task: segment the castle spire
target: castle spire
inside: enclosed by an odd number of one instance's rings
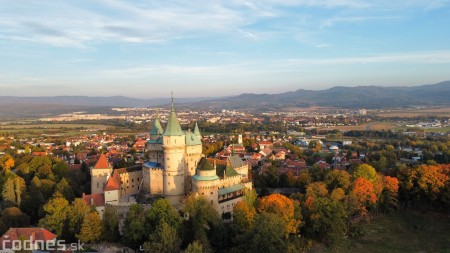
[[[194,133],[195,135],[200,136],[201,135],[199,130],[197,121],[196,121],[194,129]]]
[[[177,117],[174,107],[173,97],[173,93],[172,91],[171,104],[171,109],[168,121],[167,122],[166,128],[163,135],[166,136],[180,136],[184,135]]]
[[[171,111],[174,111],[174,102],[173,91],[171,91]]]

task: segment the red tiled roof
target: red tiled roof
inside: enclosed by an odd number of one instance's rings
[[[103,169],[110,168],[110,165],[105,155],[103,154],[102,153],[99,159],[94,167],[94,169]]]
[[[120,177],[118,172],[117,174],[116,170],[113,174],[113,176],[109,178],[107,182],[105,187],[105,191],[109,191],[118,190],[120,189]]]
[[[12,246],[10,241],[23,239],[28,240],[30,240],[30,237],[33,242],[37,240],[44,241],[49,241],[54,240],[57,236],[58,235],[52,233],[46,229],[44,228],[10,228],[0,239],[0,248],[3,249],[10,249]],[[2,247],[5,246],[5,248]]]
[[[91,203],[98,207],[100,206],[104,206],[105,204],[104,194],[102,193],[96,193],[98,194],[93,194],[87,195],[83,194],[82,198],[90,207]]]
[[[69,169],[71,171],[77,171],[81,170],[82,166],[82,164],[74,164],[70,166]]]
[[[207,158],[208,161],[212,164],[216,163],[218,165],[226,165],[227,163],[227,161],[226,160],[222,160],[213,158]]]

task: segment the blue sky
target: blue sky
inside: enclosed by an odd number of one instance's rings
[[[141,98],[167,97],[173,89],[177,97],[220,96],[247,93],[277,93],[300,89],[324,89],[339,85],[349,86],[368,85],[398,86],[427,84],[450,80],[450,0],[322,0],[196,1],[138,1],[92,0],[62,1],[0,0],[0,95],[38,96],[69,95],[107,96],[122,95]]]

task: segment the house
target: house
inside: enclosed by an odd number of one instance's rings
[[[51,232],[44,228],[10,228],[6,233],[1,236],[0,241],[0,249],[5,250],[19,247],[16,243],[18,241],[23,241],[23,245],[20,246],[23,249],[28,248],[26,249],[40,250],[44,250],[49,243],[56,245],[56,241],[57,235]]]

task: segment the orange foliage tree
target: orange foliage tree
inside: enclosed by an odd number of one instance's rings
[[[353,183],[353,188],[351,193],[354,198],[355,198],[357,206],[358,211],[363,215],[367,215],[367,207],[374,205],[377,201],[377,197],[374,191],[374,188],[372,183],[368,180],[362,177],[358,177]]]
[[[271,194],[271,195],[261,198],[258,205],[258,212],[264,212],[273,213],[283,218],[286,223],[285,232],[285,236],[286,236],[292,233],[297,233],[300,224],[300,220],[295,209],[295,204],[292,200],[280,194]]]
[[[382,194],[380,199],[380,203],[382,208],[385,212],[394,211],[398,209],[398,198],[399,182],[397,178],[388,176],[384,176],[382,180],[383,185],[383,189]]]

